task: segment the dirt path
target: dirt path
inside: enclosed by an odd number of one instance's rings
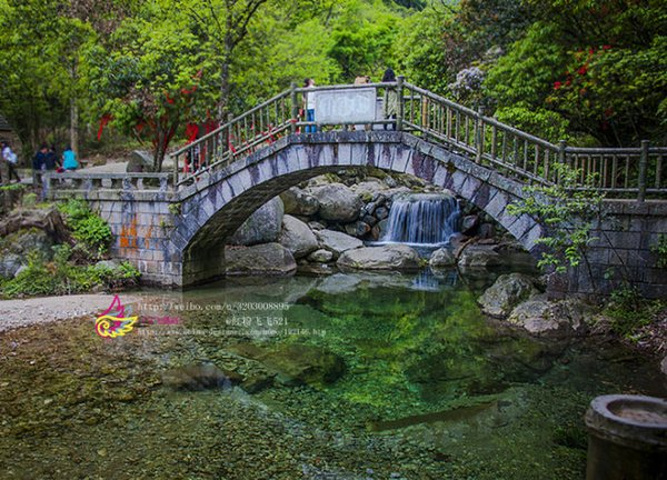
[[[108,308],[114,296],[110,294],[88,294],[82,295],[45,297],[17,300],[8,300],[0,301],[0,332],[20,327],[89,316],[92,322],[94,317]],[[124,294],[122,300],[125,305],[139,301],[140,297]]]

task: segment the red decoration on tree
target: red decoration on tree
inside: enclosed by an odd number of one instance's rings
[[[101,138],[103,130],[106,126],[112,119],[112,116],[109,114],[104,114],[101,118],[99,127],[97,135],[98,142]]]

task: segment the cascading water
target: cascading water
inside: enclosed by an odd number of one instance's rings
[[[430,193],[426,194],[410,194],[394,198],[388,222],[387,229],[381,240],[382,243],[401,243],[418,246],[438,246],[448,243],[450,236],[458,230],[458,222],[460,215],[458,202],[452,195],[445,193]]]

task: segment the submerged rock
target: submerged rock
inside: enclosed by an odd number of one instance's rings
[[[513,308],[533,295],[537,294],[537,290],[534,286],[533,280],[529,276],[518,273],[512,273],[500,276],[492,286],[486,290],[478,300],[483,312],[488,315],[499,318],[504,318],[511,312]]]
[[[268,369],[277,373],[275,380],[286,385],[299,385],[303,384],[320,385],[333,383],[345,373],[346,367],[344,360],[338,355],[324,348],[301,344],[281,344],[273,349],[256,345],[244,344],[239,344],[228,349],[233,352],[244,357],[261,362]]]
[[[291,252],[283,246],[277,243],[268,243],[249,247],[238,247],[234,248],[227,247],[225,250],[225,266],[227,274],[236,275],[251,275],[256,274],[287,275],[295,272],[297,268],[297,264]]]
[[[585,308],[578,302],[569,300],[556,302],[552,302],[545,299],[537,298],[522,303],[515,308],[506,320],[511,323],[522,327],[531,334],[555,336],[566,336],[582,330],[585,325]]]
[[[419,267],[419,257],[417,252],[413,249],[405,245],[387,245],[378,247],[366,247],[344,252],[338,260],[337,265],[341,268],[345,269],[368,270],[417,270]]]
[[[232,371],[225,371],[210,363],[205,363],[175,368],[164,372],[162,380],[163,384],[175,390],[181,390],[196,391],[219,388],[229,388],[243,381],[243,377],[237,373]]]

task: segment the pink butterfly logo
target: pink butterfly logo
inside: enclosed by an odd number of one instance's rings
[[[138,319],[138,316],[133,316],[125,317],[125,308],[116,294],[108,309],[104,311],[101,315],[97,317],[95,324],[96,332],[100,337],[109,338],[115,338],[124,335],[132,330],[135,323]]]

